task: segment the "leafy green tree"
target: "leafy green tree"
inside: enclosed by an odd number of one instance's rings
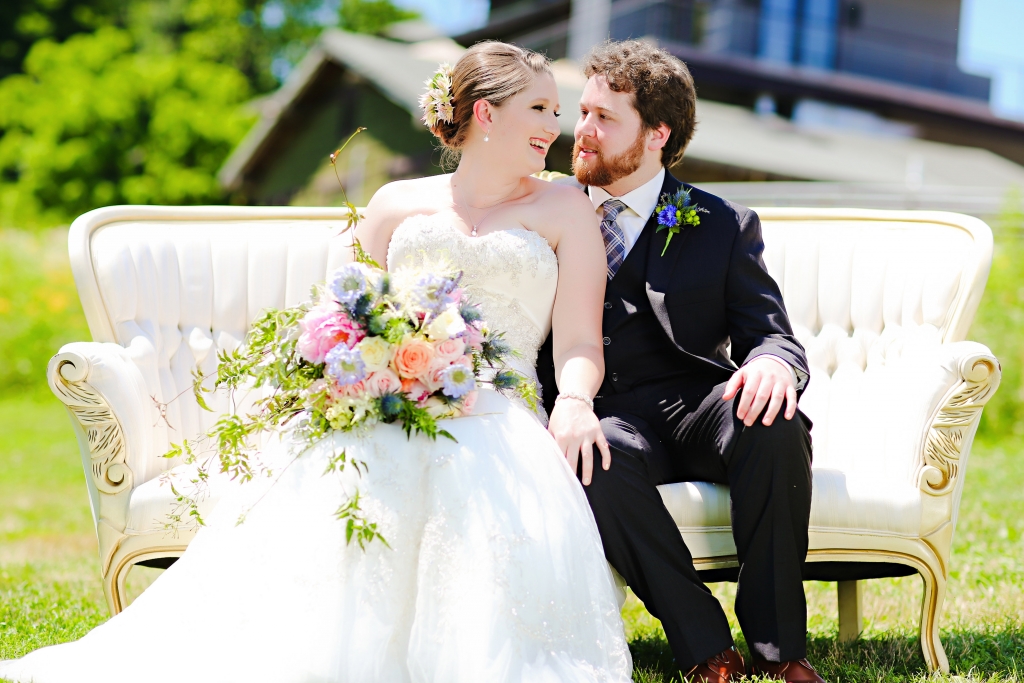
[[[413,11],[398,8],[388,0],[342,0],[340,11],[340,26],[346,30],[359,33],[378,34],[390,25],[400,21],[417,18],[419,14]]]
[[[62,41],[76,33],[89,32],[116,21],[121,3],[116,0],[1,0],[0,5],[0,79],[10,74],[20,71],[21,65],[33,43],[43,38]]]
[[[24,63],[25,73],[5,78],[0,87],[0,226],[61,223],[95,207],[120,203],[209,203],[222,198],[214,175],[225,157],[244,134],[253,119],[239,106],[252,94],[248,82],[237,69],[184,52],[177,54],[151,54],[135,52],[132,38],[125,30],[107,27],[93,33],[74,36],[61,45],[44,39],[35,45]]]
[[[278,87],[270,65],[276,60],[293,65],[303,56],[324,26],[341,24],[350,31],[378,32],[392,22],[415,16],[383,0],[343,0],[338,11],[326,10],[322,0],[13,0],[1,12],[16,11],[20,36],[35,24],[37,34],[54,36],[37,39],[16,72],[0,81],[0,228],[62,224],[95,207],[121,203],[195,204],[220,202],[226,199],[216,180],[216,171],[253,122],[255,116],[242,105],[253,96]],[[93,25],[99,28],[65,37],[63,32]]]

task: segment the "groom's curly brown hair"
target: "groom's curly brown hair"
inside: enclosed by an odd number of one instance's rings
[[[654,129],[664,122],[672,131],[662,151],[662,162],[665,167],[674,166],[682,160],[685,149],[694,134],[696,123],[696,93],[693,79],[685,63],[665,50],[645,41],[630,40],[618,42],[609,41],[595,47],[584,59],[583,68],[587,78],[602,74],[613,91],[633,94],[633,104],[641,119],[645,131]]]

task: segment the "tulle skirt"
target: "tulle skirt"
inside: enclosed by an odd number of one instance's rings
[[[399,425],[380,425],[363,435],[335,434],[293,459],[285,442],[267,449],[281,467],[273,479],[230,488],[184,555],[126,609],[76,642],[44,648],[16,661],[0,663],[0,677],[23,683],[180,683],[339,683],[624,682],[630,680],[631,665],[613,582],[585,494],[536,415],[493,391],[482,390],[474,416],[442,421],[457,441],[406,436]],[[358,488],[365,517],[376,523],[388,543],[346,543],[345,526],[333,516],[339,505]],[[330,455],[340,449],[366,465],[366,472],[323,475]]]

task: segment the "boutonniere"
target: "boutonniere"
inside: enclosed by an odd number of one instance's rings
[[[668,229],[668,234],[661,255],[665,254],[673,236],[681,231],[684,225],[696,226],[700,224],[700,218],[699,213],[711,213],[706,209],[692,203],[689,189],[681,188],[672,195],[663,194],[659,204],[655,209],[658,226],[656,233]]]

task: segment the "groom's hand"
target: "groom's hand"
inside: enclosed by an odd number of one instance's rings
[[[573,473],[577,472],[580,457],[582,456],[582,484],[589,485],[592,480],[594,461],[593,447],[596,445],[602,456],[602,469],[609,470],[611,463],[611,452],[596,415],[584,402],[573,399],[559,400],[551,412],[548,429],[566,458]]]
[[[740,368],[730,379],[725,388],[723,400],[731,400],[742,387],[742,392],[737,408],[737,416],[748,427],[752,426],[758,415],[766,408],[762,422],[766,426],[771,426],[785,400],[786,406],[784,417],[788,420],[792,419],[797,409],[797,395],[791,370],[780,361],[766,356],[762,356],[753,359]]]

